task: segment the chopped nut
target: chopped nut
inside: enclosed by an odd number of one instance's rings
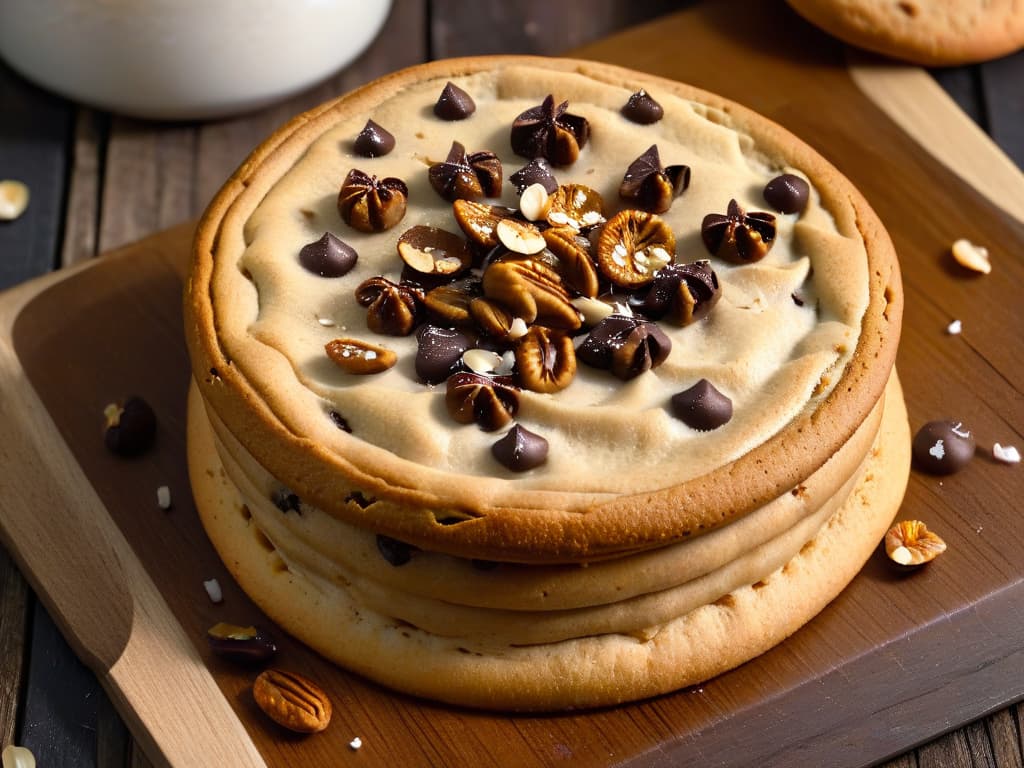
[[[767,254],[774,242],[776,232],[775,215],[765,212],[745,212],[734,199],[729,202],[727,215],[709,214],[703,218],[701,235],[707,249],[711,254],[737,264],[746,264],[758,261]]]
[[[634,289],[650,284],[658,270],[670,263],[675,256],[675,237],[667,223],[657,215],[643,211],[628,209],[617,213],[605,226],[600,236],[597,247],[597,265],[603,275],[619,288]]]
[[[353,338],[337,338],[325,344],[325,350],[329,358],[334,362],[344,371],[349,374],[362,375],[378,373],[391,368],[397,361],[397,355],[391,350]]]
[[[214,578],[203,582],[204,587],[210,599],[213,603],[218,604],[223,601],[223,593],[220,585],[217,579]]]
[[[519,205],[520,212],[529,221],[545,220],[550,209],[550,194],[540,182],[527,186],[520,196]]]
[[[602,224],[605,220],[603,199],[597,191],[584,185],[576,184],[561,185],[551,196],[547,220],[552,226],[570,226],[577,230],[582,230]]]
[[[497,237],[501,244],[511,252],[522,255],[534,255],[545,248],[545,239],[540,232],[534,225],[509,218],[500,220],[497,225],[496,230]]]
[[[30,192],[28,187],[22,182],[14,180],[1,180],[0,185],[0,220],[15,220],[26,210],[30,200]]]
[[[408,195],[408,189],[405,183],[399,179],[391,177],[378,180],[376,176],[371,176],[358,169],[352,169],[341,186],[337,203],[339,214],[348,225],[359,231],[370,233],[379,232],[390,228],[397,224],[405,215]]]
[[[570,303],[582,314],[584,325],[591,327],[597,325],[600,321],[614,314],[621,314],[622,307],[617,307],[607,302],[597,298],[590,298],[585,296],[581,296],[573,299]]]
[[[588,121],[583,117],[567,113],[568,100],[556,106],[553,95],[548,95],[541,104],[522,112],[513,123],[510,139],[513,150],[516,154],[528,158],[543,157],[556,167],[572,164],[577,158],[581,149],[587,142],[590,130]]]
[[[481,374],[487,374],[495,372],[496,368],[502,364],[502,357],[495,352],[488,350],[477,348],[472,348],[463,353],[462,358],[463,364],[473,372]]]
[[[885,535],[885,550],[890,559],[903,566],[920,565],[930,561],[946,550],[946,544],[939,536],[928,530],[923,522],[915,520],[897,522]]]
[[[502,169],[501,162],[493,152],[481,151],[467,154],[464,146],[456,141],[452,145],[445,162],[433,164],[429,170],[429,181],[437,193],[446,200],[451,201],[458,199],[475,199],[500,196],[502,187]]]
[[[329,724],[332,713],[332,705],[325,692],[316,684],[300,674],[277,669],[267,669],[257,677],[253,685],[253,695],[257,704],[273,721],[290,730],[301,733],[311,733],[323,731]]]
[[[515,214],[514,209],[481,203],[474,201],[462,199],[454,200],[453,207],[454,217],[462,230],[471,241],[486,248],[495,248],[499,243],[496,230],[498,222]]]
[[[456,422],[466,424],[475,422],[485,431],[494,431],[509,423],[517,411],[519,403],[518,394],[508,377],[490,377],[468,372],[460,372],[453,375],[448,379],[446,391],[446,407],[451,418]]]
[[[970,270],[988,275],[991,271],[991,265],[987,248],[975,245],[967,239],[957,239],[952,246],[952,254],[957,263]]]
[[[417,225],[404,232],[397,242],[397,250],[404,263],[419,273],[435,275],[455,275],[469,268],[473,262],[466,241],[459,236],[436,227],[421,225]]]
[[[356,302],[367,309],[367,325],[373,332],[386,335],[403,336],[410,334],[419,323],[421,314],[421,305],[424,299],[423,291],[403,284],[397,284],[381,276],[368,278],[355,289]]]
[[[999,461],[1010,464],[1020,463],[1021,457],[1017,448],[1013,446],[1003,446],[999,443],[995,443],[992,449],[992,453],[994,458]]]
[[[475,278],[465,278],[446,285],[439,286],[427,292],[424,297],[424,305],[430,314],[436,318],[442,323],[448,323],[458,325],[467,325],[471,323],[470,304],[473,299],[481,295],[482,289],[480,280]]]
[[[556,392],[566,388],[572,381],[576,372],[576,356],[572,339],[565,332],[554,330],[540,326],[532,326],[518,342],[514,350],[516,364],[522,386],[526,389],[537,392],[546,393]]]
[[[579,234],[576,229],[569,226],[551,226],[542,233],[548,249],[558,258],[558,270],[562,275],[566,283],[576,291],[586,297],[596,297],[600,287],[597,268],[591,255],[591,244],[589,239]]]
[[[560,275],[544,262],[536,259],[493,262],[483,274],[483,294],[507,307],[514,316],[521,317],[527,324],[536,322],[555,328],[574,330],[580,326],[579,316],[570,303],[570,297],[562,283]]]

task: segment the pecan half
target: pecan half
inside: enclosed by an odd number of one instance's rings
[[[716,275],[707,259],[687,264],[669,264],[659,271],[646,295],[630,300],[630,306],[651,319],[664,319],[680,327],[686,326],[707,316],[721,296],[721,289]]]
[[[473,299],[469,305],[469,312],[479,329],[490,337],[503,340],[511,338],[516,318],[510,311],[500,304],[488,298],[479,297]]]
[[[417,272],[429,275],[455,275],[469,268],[472,263],[472,256],[465,241],[460,236],[436,227],[421,225],[416,225],[402,234],[397,243],[397,249],[401,258],[406,265]]]
[[[340,216],[348,225],[357,230],[368,233],[379,232],[390,228],[397,224],[405,215],[409,188],[400,179],[392,177],[380,179],[353,168],[346,177],[340,190],[337,205]]]
[[[450,417],[456,422],[466,424],[475,422],[485,431],[494,431],[509,423],[518,410],[519,401],[518,394],[509,377],[491,377],[469,372],[457,372],[447,380],[445,404]]]
[[[565,332],[533,325],[519,341],[514,350],[515,360],[520,382],[525,389],[543,393],[557,392],[567,387],[572,381],[576,372],[576,356],[572,339]]]
[[[469,308],[471,300],[481,295],[481,280],[474,278],[465,278],[433,288],[426,293],[423,300],[424,304],[430,315],[443,324],[466,325],[471,323]]]
[[[367,308],[367,327],[376,333],[395,336],[406,336],[418,325],[422,315],[421,306],[424,297],[423,290],[406,285],[397,284],[381,276],[368,278],[355,289],[355,300],[362,306]]]
[[[636,289],[650,283],[654,278],[655,272],[671,262],[675,254],[675,237],[667,223],[657,215],[643,211],[628,209],[617,213],[603,228],[597,246],[597,264],[602,274],[619,288]]]
[[[541,104],[522,112],[513,123],[510,138],[513,151],[518,155],[528,158],[544,157],[557,167],[572,164],[577,159],[581,148],[585,145],[589,137],[589,122],[584,118],[567,112],[568,100],[556,106],[553,95],[548,95]]]
[[[548,249],[559,259],[558,268],[566,283],[577,292],[586,297],[595,297],[599,290],[599,280],[596,266],[591,255],[591,244],[589,239],[580,235],[576,229],[568,226],[546,228],[542,234]]]
[[[493,152],[481,151],[467,154],[464,146],[456,140],[453,144],[445,161],[430,166],[428,174],[431,185],[444,200],[453,201],[457,199],[475,199],[500,196],[502,187],[502,169],[501,162]]]
[[[602,224],[605,220],[603,199],[597,191],[584,185],[576,184],[559,185],[559,188],[550,196],[547,222],[553,226],[569,226],[580,231]]]
[[[657,145],[652,145],[648,150],[634,161],[627,170],[620,185],[619,194],[624,199],[636,201],[641,207],[653,213],[662,213],[669,210],[675,198],[680,196],[689,186],[690,178],[690,167],[683,165],[662,166]]]
[[[514,315],[521,318],[527,323],[538,323],[549,327],[574,330],[580,327],[580,317],[570,302],[570,296],[563,284],[561,277],[552,267],[537,259],[519,259],[494,262],[484,272],[482,285],[484,295],[504,305]]]
[[[347,373],[361,375],[378,373],[393,367],[397,361],[397,355],[389,349],[352,338],[342,337],[328,342],[325,346],[325,350],[329,358]]]
[[[610,370],[614,375],[623,380],[628,380],[662,364],[671,350],[671,341],[655,323],[618,315],[612,315],[597,324],[577,350],[578,359],[593,367]]]
[[[772,246],[776,235],[776,223],[774,214],[763,212],[746,212],[735,200],[731,199],[726,214],[709,214],[704,217],[701,231],[702,239],[707,249],[711,254],[730,262],[738,264],[746,264],[758,261],[766,255]]]
[[[312,733],[322,731],[328,726],[332,713],[332,705],[326,694],[318,685],[298,673],[275,669],[267,669],[256,678],[253,685],[253,694],[256,704],[275,722],[290,730],[302,733]]]
[[[471,241],[487,248],[494,248],[499,244],[497,232],[497,224],[503,219],[511,217],[515,214],[515,210],[507,207],[491,205],[463,199],[454,200],[453,207],[454,217],[462,230]]]

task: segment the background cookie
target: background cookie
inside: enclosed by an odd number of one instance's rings
[[[1024,4],[1017,0],[786,0],[795,10],[813,24],[852,45],[926,66],[947,66],[991,59],[1011,53],[1024,46]]]

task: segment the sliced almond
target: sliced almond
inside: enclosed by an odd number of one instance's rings
[[[536,183],[525,188],[520,198],[520,212],[527,219],[531,221],[539,221],[546,218],[550,208],[550,195],[542,184]]]
[[[960,238],[952,244],[952,254],[957,263],[970,270],[984,274],[989,274],[992,269],[987,248],[976,245],[966,239]]]
[[[546,247],[545,239],[537,228],[531,224],[511,219],[501,219],[495,227],[498,239],[508,250],[521,255],[532,255],[538,253]]]

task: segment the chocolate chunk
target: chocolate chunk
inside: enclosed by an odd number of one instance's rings
[[[485,197],[500,197],[502,186],[502,164],[493,152],[485,151],[467,153],[464,146],[456,141],[452,145],[445,162],[430,165],[428,176],[431,185],[440,196],[450,202],[460,199],[474,200]]]
[[[727,214],[709,214],[704,217],[701,231],[702,239],[707,249],[711,254],[737,264],[746,264],[758,261],[764,257],[773,245],[776,233],[775,215],[764,212],[746,212],[734,198],[728,205]]]
[[[451,374],[460,369],[460,363],[463,353],[473,346],[474,340],[467,334],[461,331],[432,325],[423,325],[417,333],[418,348],[415,360],[415,368],[417,376],[427,383],[434,384],[445,381]]]
[[[732,401],[705,379],[701,379],[694,386],[672,396],[670,403],[673,414],[693,429],[704,431],[713,430],[725,424],[731,419],[733,412]]]
[[[265,662],[276,654],[277,648],[272,636],[260,628],[253,626],[243,627],[219,622],[207,631],[207,639],[212,652],[218,656],[238,663],[249,664]]]
[[[395,148],[395,137],[381,126],[372,120],[368,120],[364,127],[357,136],[353,143],[353,150],[361,156],[371,158],[386,155]]]
[[[380,232],[394,226],[404,217],[407,208],[408,188],[403,180],[393,177],[379,179],[358,169],[352,169],[346,176],[338,195],[337,206],[339,214],[346,224],[359,231],[366,233]]]
[[[281,511],[286,513],[292,511],[301,514],[301,503],[300,499],[297,495],[286,488],[281,488],[273,492],[271,499],[277,508]]]
[[[654,213],[663,213],[670,208],[675,198],[680,196],[688,187],[690,182],[690,168],[684,165],[662,166],[657,145],[652,145],[649,149],[630,164],[620,185],[619,194],[622,198],[635,201],[643,208]]]
[[[636,318],[619,315],[612,315],[598,322],[577,350],[577,358],[592,367],[608,369],[621,380],[629,380],[661,364],[667,358],[672,346],[671,341],[655,323]]]
[[[548,440],[516,424],[507,434],[492,445],[492,454],[503,465],[514,472],[524,472],[546,463],[548,452]]]
[[[340,429],[348,433],[352,433],[352,430],[346,419],[338,412],[334,410],[330,410],[329,415],[333,423]]]
[[[326,231],[323,236],[316,241],[303,246],[299,253],[300,264],[309,271],[322,277],[331,278],[344,276],[355,266],[358,256],[356,251],[333,234]]]
[[[518,171],[512,174],[509,179],[515,186],[519,195],[528,187],[539,182],[549,194],[553,194],[558,188],[558,183],[552,172],[550,164],[543,157],[535,158]]]
[[[645,90],[641,89],[630,96],[627,102],[621,109],[623,116],[635,123],[646,125],[655,123],[662,119],[664,111],[661,105],[651,97]]]
[[[964,428],[961,422],[939,420],[926,423],[915,435],[912,445],[914,463],[920,470],[937,475],[946,475],[959,471],[969,462],[975,453],[976,443],[969,430]]]
[[[587,143],[590,130],[588,121],[583,117],[567,113],[568,100],[556,106],[552,95],[547,95],[542,104],[524,111],[514,121],[510,137],[512,149],[518,155],[528,158],[544,157],[555,166],[571,165],[576,160],[582,147]]]
[[[792,174],[783,174],[773,179],[767,183],[763,191],[764,200],[775,209],[785,214],[802,212],[807,204],[809,196],[809,185],[804,179]]]
[[[651,319],[664,319],[676,325],[683,327],[706,317],[719,300],[721,291],[717,276],[706,259],[687,264],[669,264],[658,271],[650,288],[646,294],[629,298],[630,307]]]
[[[411,545],[381,534],[376,535],[376,542],[379,552],[386,561],[393,566],[401,566],[406,564],[411,560],[412,552],[418,548]]]
[[[107,448],[113,453],[127,457],[139,455],[150,448],[155,440],[156,430],[156,419],[154,411],[148,403],[140,397],[130,396],[120,403],[107,405],[104,411],[106,422],[104,441]]]
[[[449,81],[444,88],[434,106],[434,114],[443,120],[452,121],[462,120],[473,114],[476,109],[475,103],[468,93]]]

